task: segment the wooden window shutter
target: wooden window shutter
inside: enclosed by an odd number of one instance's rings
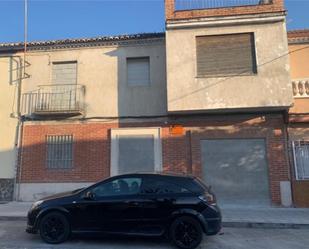
[[[245,75],[254,74],[257,72],[256,65],[256,61],[254,41],[254,33],[243,33],[241,34],[215,35],[209,36],[202,36],[196,37],[197,72],[197,77],[203,77],[237,75]]]

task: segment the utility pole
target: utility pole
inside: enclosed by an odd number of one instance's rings
[[[26,75],[26,59],[27,47],[28,25],[28,0],[24,0],[24,56],[23,60],[24,58],[24,64],[23,62],[24,68],[24,72],[23,76],[25,79]]]
[[[19,74],[20,76],[18,81],[17,104],[18,122],[16,132],[16,136],[17,140],[15,145],[16,147],[16,164],[15,168],[14,197],[15,200],[18,201],[20,200],[20,189],[22,170],[21,152],[23,132],[23,121],[21,115],[21,103],[22,85],[22,81],[27,77],[26,68],[26,57],[27,49],[28,27],[28,0],[24,0],[24,45],[23,64],[20,58],[20,72]]]

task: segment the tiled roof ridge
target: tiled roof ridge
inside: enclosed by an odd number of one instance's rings
[[[157,38],[161,38],[165,36],[165,32],[156,32],[152,33],[147,33],[127,34],[111,36],[101,36],[89,38],[85,38],[59,39],[55,40],[37,41],[32,41],[27,43],[28,48],[34,47],[60,45],[83,44],[99,42],[115,42],[119,41],[136,40],[148,39]],[[0,43],[0,49],[4,50],[4,49],[8,48],[9,49],[20,48],[24,46],[24,42],[16,42],[12,43]]]
[[[288,41],[290,44],[297,43],[308,43],[309,41],[309,29],[299,29],[295,30],[291,30],[287,32],[288,40]]]

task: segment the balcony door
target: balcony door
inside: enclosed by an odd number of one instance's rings
[[[76,104],[77,71],[77,61],[66,61],[64,62],[53,62],[52,69],[52,87],[50,99],[51,104],[53,109],[58,110],[74,110],[77,108]]]

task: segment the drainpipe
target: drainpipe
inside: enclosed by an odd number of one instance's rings
[[[18,183],[20,183],[21,163],[21,157],[22,139],[22,135],[23,121],[21,115],[21,103],[22,83],[23,76],[22,63],[22,59],[20,56],[16,56],[19,60],[19,67],[17,89],[17,111],[16,109],[17,115],[17,119],[18,119],[17,123],[15,139],[15,169],[14,186],[13,199],[16,201],[20,200],[19,199],[19,184],[17,184],[17,179],[19,179]],[[19,175],[17,174],[19,171]]]

